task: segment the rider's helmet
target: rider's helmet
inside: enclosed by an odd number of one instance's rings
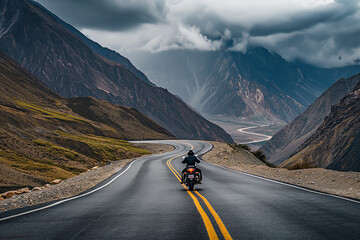
[[[191,155],[194,155],[194,153],[191,149],[188,153],[189,157]]]

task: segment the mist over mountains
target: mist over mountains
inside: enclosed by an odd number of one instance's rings
[[[218,115],[231,116],[253,121],[289,122],[302,112],[324,91],[339,78],[352,76],[360,71],[360,66],[324,69],[299,62],[288,62],[279,55],[260,47],[248,48],[246,53],[231,51],[225,48],[219,51],[177,50],[154,53],[144,52],[133,53],[132,58],[138,67],[144,71],[151,81],[177,95],[200,112],[212,115]]]

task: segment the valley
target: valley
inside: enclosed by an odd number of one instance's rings
[[[246,120],[233,117],[225,116],[216,116],[207,114],[203,114],[208,120],[222,127],[226,131],[230,134],[236,143],[246,144],[250,146],[252,150],[256,150],[259,148],[275,134],[285,125],[281,124],[277,124],[273,122],[254,122]]]
[[[248,135],[253,135],[261,138],[259,139],[258,139],[246,142],[240,142],[240,144],[251,144],[263,142],[270,140],[273,137],[271,136],[262,134],[258,133],[257,133],[246,131],[244,130],[251,129],[256,129],[260,128],[260,129],[264,127],[269,127],[270,125],[257,125],[255,126],[247,127],[238,129],[239,132],[244,133]]]

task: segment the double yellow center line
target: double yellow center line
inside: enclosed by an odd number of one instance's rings
[[[210,240],[217,240],[219,239],[216,233],[212,223],[208,216],[202,207],[199,201],[194,194],[190,191],[188,189],[185,184],[181,185],[186,189],[188,194],[189,194],[202,218],[208,234]],[[198,192],[199,191],[194,190],[195,194],[199,196],[203,201],[213,216],[224,238],[224,239],[228,240],[232,239],[232,238],[226,228],[219,216],[213,208],[207,199]],[[179,172],[177,172],[175,168],[171,165],[171,161],[176,158],[181,156],[184,154],[182,154],[172,158],[167,161],[167,165],[169,168],[173,173],[177,179],[181,182],[181,176]],[[193,150],[193,146],[191,145],[191,146]]]

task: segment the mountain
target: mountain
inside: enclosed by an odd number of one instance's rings
[[[134,108],[130,108],[112,104],[104,100],[99,100],[92,97],[80,97],[78,98],[69,98],[65,100],[65,104],[75,113],[89,120],[105,124],[110,127],[116,130],[116,135],[112,137],[128,140],[157,139],[170,139],[174,137],[166,130],[139,112]]]
[[[225,48],[217,51],[181,50],[172,50],[156,53],[134,53],[132,59],[156,85],[166,88],[172,93],[179,96],[201,113],[213,115],[231,116],[248,120],[268,120],[281,123],[289,122],[302,112],[324,91],[339,78],[353,75],[360,72],[360,66],[335,69],[321,69],[299,62],[290,63],[277,54],[260,47],[251,47],[245,53],[229,51]]]
[[[331,107],[331,111],[314,134],[303,143],[295,155],[291,157],[282,164],[280,165],[285,167],[306,162],[313,166],[326,168],[343,171],[360,171],[360,80],[355,88],[351,91],[335,105]],[[360,74],[356,77],[360,78]]]
[[[265,143],[260,149],[264,152],[267,157],[267,160],[275,164],[279,164],[295,153],[300,146],[310,137],[314,134],[323,121],[325,117],[329,115],[332,106],[338,103],[347,93],[353,89],[360,80],[360,74],[359,74],[347,79],[340,79],[328,89],[312,104],[300,115],[288,124],[272,137],[272,139]]]
[[[0,52],[0,75],[1,79],[0,86],[0,104],[4,107],[11,108],[8,110],[18,110],[19,106],[23,108],[28,108],[24,112],[33,111],[49,115],[49,118],[53,118],[63,120],[60,115],[63,113],[69,115],[69,118],[75,120],[82,117],[87,120],[79,121],[70,121],[73,125],[68,127],[86,133],[95,134],[127,140],[148,139],[169,139],[174,138],[170,133],[142,114],[135,109],[112,104],[104,100],[99,100],[92,97],[71,98],[65,99],[60,96],[49,89],[40,81],[2,52]],[[10,120],[3,115],[3,124]],[[48,108],[50,112],[41,110],[42,106]],[[33,123],[29,121],[28,129]],[[94,124],[89,124],[89,120],[93,121]],[[16,122],[16,118],[10,117]],[[79,126],[73,123],[78,122]],[[26,124],[22,122],[20,125]],[[83,127],[82,123],[86,123]],[[8,111],[3,111],[4,114]]]
[[[221,128],[205,119],[180,100],[165,89],[146,83],[120,64],[105,58],[92,51],[85,43],[64,27],[40,7],[27,0],[17,0],[13,1],[4,1],[0,2],[1,20],[0,49],[18,62],[54,91],[65,97],[73,97],[90,96],[109,101],[113,103],[135,108],[152,119],[158,124],[170,131],[175,136],[181,138],[216,140],[228,142],[233,142],[232,138]]]
[[[76,36],[82,41],[92,50],[96,53],[110,60],[118,63],[134,74],[145,82],[153,85],[144,74],[139,70],[126,58],[115,51],[108,48],[104,47],[88,38],[83,34],[75,28],[61,19],[51,12],[49,11],[40,4],[36,2],[32,1],[35,4],[45,11],[68,30]]]
[[[27,186],[38,186],[57,178],[65,179],[80,173],[96,165],[103,164],[116,160],[140,156],[147,152],[131,145],[122,139],[134,140],[139,139],[173,139],[171,134],[135,109],[115,105],[102,100],[98,100],[90,97],[65,99],[48,88],[39,80],[13,60],[0,52],[0,173],[0,192]]]

